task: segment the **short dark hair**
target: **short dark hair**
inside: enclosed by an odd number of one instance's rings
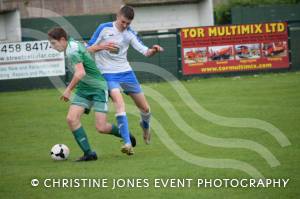
[[[124,16],[125,17],[130,20],[133,20],[134,16],[134,9],[130,6],[125,5],[123,6],[122,6],[119,12],[119,14]]]
[[[56,28],[52,28],[48,33],[48,38],[51,39],[60,40],[61,38],[65,38],[67,41],[68,36],[67,38],[67,34],[66,32],[63,28],[59,27],[54,27]]]

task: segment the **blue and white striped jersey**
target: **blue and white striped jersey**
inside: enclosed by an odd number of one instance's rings
[[[87,47],[104,42],[108,42],[110,41],[116,43],[119,48],[118,52],[110,52],[106,50],[102,50],[95,53],[95,60],[98,68],[100,69],[101,73],[118,73],[122,72],[131,71],[132,69],[128,62],[127,57],[127,51],[130,44],[135,49],[144,55],[148,49],[142,42],[138,37],[136,33],[130,27],[122,32],[119,31],[115,25],[115,22],[107,22],[109,23],[100,24],[99,26],[88,43]]]

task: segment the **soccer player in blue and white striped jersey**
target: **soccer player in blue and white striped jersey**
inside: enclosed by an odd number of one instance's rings
[[[148,57],[154,55],[155,53],[163,51],[162,47],[158,45],[154,45],[151,49],[144,45],[135,32],[129,27],[134,17],[134,11],[132,7],[124,5],[118,12],[116,21],[100,24],[87,45],[88,51],[95,53],[95,59],[97,66],[108,83],[109,92],[116,110],[116,116],[121,135],[124,141],[124,145],[121,151],[129,155],[133,154],[133,149],[129,137],[128,123],[125,108],[125,104],[121,93],[121,89],[132,98],[138,108],[139,108],[141,117],[140,125],[143,130],[143,137],[146,144],[149,144],[151,136],[150,131],[150,120],[151,114],[149,105],[143,93],[139,83],[127,59],[127,52],[130,44],[135,50]]]

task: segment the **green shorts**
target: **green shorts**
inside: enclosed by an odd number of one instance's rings
[[[96,92],[88,92],[76,91],[73,97],[72,96],[71,104],[73,105],[77,105],[85,108],[85,113],[87,113],[87,115],[90,111],[92,107],[95,112],[100,112],[107,113],[108,111],[108,104],[107,106],[108,98],[108,91],[106,90],[99,90]]]

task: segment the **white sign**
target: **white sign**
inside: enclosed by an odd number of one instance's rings
[[[65,75],[65,63],[64,54],[62,51],[61,53],[51,48],[50,43],[46,40],[44,41],[21,42],[17,43],[4,43],[0,44],[0,80],[40,77],[56,76]]]

